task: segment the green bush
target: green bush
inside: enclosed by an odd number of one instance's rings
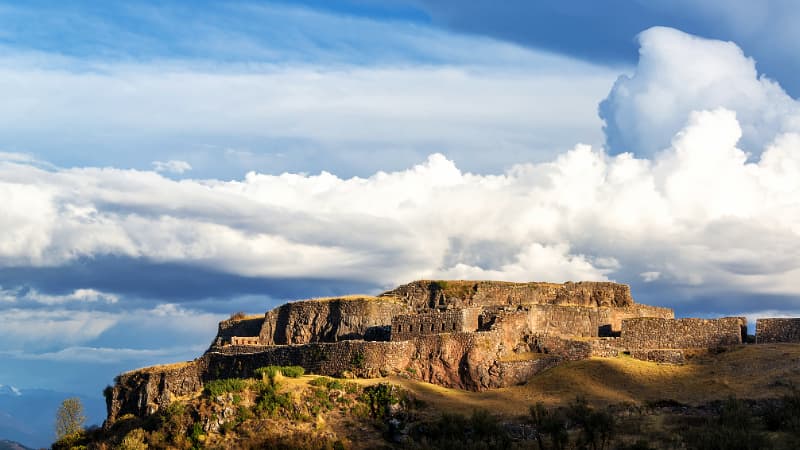
[[[305,374],[304,368],[300,366],[276,366],[272,365],[272,366],[261,367],[254,370],[255,375],[263,379],[267,378],[271,380],[279,373],[288,378],[297,378]]]
[[[289,393],[279,393],[274,385],[270,385],[264,384],[260,390],[256,402],[255,409],[261,416],[273,417],[279,414],[283,410],[289,413],[293,406],[292,398]]]
[[[297,378],[304,375],[305,371],[303,367],[299,366],[283,366],[281,369],[282,374],[287,377],[292,378]]]
[[[364,367],[365,357],[364,353],[359,353],[353,354],[351,361],[351,365],[354,367],[358,368],[362,368]]]
[[[310,385],[317,387],[323,387],[327,389],[335,389],[342,390],[346,388],[345,384],[344,384],[339,380],[327,377],[317,377],[309,382]]]
[[[390,405],[398,404],[400,401],[399,391],[396,387],[387,383],[380,383],[373,386],[366,387],[364,390],[364,399],[370,409],[370,413],[373,418],[381,419],[384,418]]]
[[[232,378],[227,379],[213,380],[205,384],[204,391],[209,397],[216,397],[223,394],[231,392],[240,392],[244,390],[246,386],[244,379]]]
[[[118,448],[120,450],[147,450],[148,446],[145,442],[145,432],[142,428],[137,428],[128,433],[122,440]]]

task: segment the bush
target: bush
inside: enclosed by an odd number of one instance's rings
[[[352,366],[358,368],[362,368],[364,367],[365,357],[364,353],[357,353],[352,356],[351,363]]]
[[[246,316],[247,315],[243,312],[239,311],[240,312],[235,312],[231,314],[229,320],[240,320],[245,318]]]
[[[145,442],[145,432],[142,428],[138,428],[129,432],[122,440],[118,448],[120,450],[147,450],[148,446]]]
[[[684,430],[681,437],[687,449],[709,449],[752,450],[768,448],[764,434],[756,429],[750,409],[743,401],[731,397],[722,404],[717,416],[706,420],[699,427],[691,427]]]
[[[329,390],[332,389],[342,390],[347,388],[345,384],[344,384],[339,380],[327,377],[318,377],[308,383],[311,385],[317,387],[323,387]]]
[[[544,450],[546,448],[544,443],[545,439],[549,440],[553,449],[559,450],[564,449],[568,442],[568,435],[566,425],[566,421],[560,411],[551,411],[546,409],[542,403],[538,403],[529,409],[532,423],[535,429],[534,436],[540,450]]]
[[[364,398],[370,409],[370,413],[373,418],[381,419],[385,417],[390,406],[400,403],[400,399],[398,389],[394,386],[387,383],[381,383],[364,388]]]
[[[451,449],[463,450],[468,449],[505,448],[511,447],[512,442],[509,434],[498,421],[495,417],[484,410],[475,410],[469,418],[459,414],[453,414],[443,413],[436,421],[417,425],[412,432],[414,439],[420,443],[420,448]]]
[[[268,378],[272,381],[279,372],[284,376],[290,378],[297,378],[305,374],[304,368],[300,366],[276,366],[272,365],[272,366],[261,367],[254,370],[254,374],[258,377],[264,379]]]
[[[578,446],[590,447],[594,450],[604,450],[613,437],[615,430],[615,421],[613,415],[606,411],[596,411],[588,405],[588,403],[583,397],[578,397],[567,409],[567,418],[581,430]]]
[[[216,397],[223,394],[231,392],[242,392],[246,386],[246,384],[244,380],[236,378],[230,378],[228,379],[213,380],[205,384],[204,390],[207,395],[211,397]]]
[[[282,374],[287,377],[292,378],[297,378],[304,375],[305,371],[303,367],[299,366],[285,366],[281,368]]]

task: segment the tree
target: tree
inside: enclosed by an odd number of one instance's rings
[[[86,419],[84,412],[83,406],[79,398],[75,397],[65,399],[62,403],[57,412],[56,419],[56,435],[59,440],[65,437],[78,433],[83,430],[83,425]]]

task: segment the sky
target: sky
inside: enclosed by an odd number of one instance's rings
[[[193,359],[210,345],[218,321],[237,311],[259,314],[287,300],[352,293],[376,293],[419,278],[495,279],[517,281],[609,280],[630,284],[638,302],[673,307],[680,316],[800,316],[800,108],[798,12],[789,1],[616,1],[509,2],[408,0],[179,2],[33,1],[0,1],[0,355],[0,384],[26,389],[48,389],[96,397],[120,372],[147,365]]]

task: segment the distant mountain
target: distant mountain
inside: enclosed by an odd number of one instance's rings
[[[13,386],[0,384],[0,395],[5,395],[20,396],[22,392]]]
[[[70,397],[79,397],[83,405],[87,421],[86,425],[101,424],[106,415],[105,404],[101,397],[94,398],[68,393],[39,389],[19,389],[13,386],[5,385],[0,385],[0,449],[48,448],[55,439],[54,425],[56,413],[63,400]],[[26,446],[16,447],[7,445],[21,445],[17,443],[22,443]]]
[[[0,440],[0,450],[34,450],[29,447],[27,447],[17,442],[6,440]]]

